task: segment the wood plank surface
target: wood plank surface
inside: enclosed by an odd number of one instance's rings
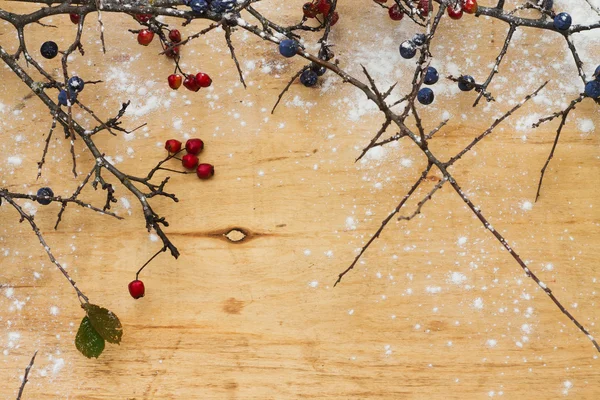
[[[238,30],[233,39],[250,87],[241,87],[221,31],[212,33],[182,49],[184,67],[212,75],[213,88],[195,93],[169,90],[165,81],[174,64],[158,54],[158,43],[139,47],[127,29],[137,28],[132,18],[105,14],[107,55],[101,53],[97,24],[90,17],[84,36],[85,56],[75,55],[70,69],[85,78],[105,81],[85,89],[80,98],[105,118],[114,115],[122,102],[133,100],[124,125],[149,124],[130,136],[97,135],[98,146],[124,170],[141,176],[164,156],[163,142],[169,138],[201,137],[207,144],[200,160],[215,164],[216,176],[207,182],[192,176],[173,175],[168,186],[180,200],[151,199],[155,209],[171,223],[166,231],[182,253],[178,260],[162,254],[143,274],[148,295],[135,302],[126,291],[139,266],[161,247],[146,229],[135,199],[117,184],[115,211],[127,219],[120,221],[69,206],[59,230],[52,230],[58,207],[30,204],[49,244],[90,300],[118,313],[125,330],[121,346],[110,345],[98,360],[87,360],[76,351],[73,340],[82,315],[75,293],[49,260],[28,226],[7,206],[0,207],[0,285],[0,393],[2,399],[14,399],[25,368],[35,350],[39,351],[24,397],[28,399],[522,399],[600,399],[600,361],[592,345],[523,272],[448,186],[441,190],[414,220],[391,223],[353,271],[334,289],[334,281],[422,171],[426,161],[408,141],[370,154],[366,162],[353,162],[383,121],[358,92],[328,72],[314,90],[294,84],[273,116],[269,112],[280,91],[303,61],[282,59],[274,47]],[[431,143],[432,151],[444,158],[452,156],[504,112],[547,79],[549,87],[452,168],[460,184],[533,270],[595,336],[600,336],[598,302],[600,270],[600,150],[598,106],[585,100],[569,118],[537,204],[534,200],[539,171],[551,147],[557,121],[533,130],[526,128],[540,116],[559,110],[581,91],[581,83],[566,46],[558,35],[520,29],[491,88],[499,101],[471,108],[475,93],[459,93],[453,83],[441,78],[432,107],[421,107],[426,128],[432,129],[447,115],[450,121]],[[52,141],[43,176],[36,181],[37,165],[52,120],[44,106],[7,68],[0,69],[0,186],[31,193],[48,184],[61,196],[71,193],[94,162],[79,140],[76,144],[79,179],[72,177],[68,142],[59,134]],[[368,0],[349,0],[338,3],[341,17],[331,36],[342,66],[361,79],[358,63],[364,63],[383,87],[398,80],[398,97],[409,88],[414,63],[399,58],[396,47],[418,30],[409,20],[395,22]],[[444,20],[432,49],[441,76],[468,71],[482,82],[503,43],[507,27],[501,22],[466,15],[461,21]],[[33,53],[50,35],[62,48],[74,38],[75,27],[63,17],[46,20],[58,28],[29,27],[27,41]],[[283,24],[297,20],[302,1],[268,0],[258,6]],[[596,41],[581,42],[587,74],[599,63]],[[0,45],[15,50],[15,32],[6,24],[0,24]],[[428,183],[408,205],[407,214],[440,177],[432,171]],[[233,244],[223,234],[235,228],[248,233],[246,239]],[[23,13],[34,6],[2,1],[0,7]],[[103,193],[87,189],[85,199],[102,205]],[[182,30],[190,35],[207,25],[196,21]],[[59,77],[59,60],[43,61]],[[91,126],[96,123],[78,110],[75,116]],[[568,2],[581,13],[586,1],[578,1]],[[7,161],[12,155],[23,159],[20,165]]]

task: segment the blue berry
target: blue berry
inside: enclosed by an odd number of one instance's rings
[[[426,39],[426,35],[421,33],[417,34],[413,37],[412,42],[417,46],[421,46],[425,43]]]
[[[600,64],[596,69],[593,75],[594,76],[596,80],[600,80]]]
[[[414,42],[413,42],[409,40],[402,42],[402,43],[399,48],[400,54],[403,58],[408,59],[412,59],[415,55],[417,50]]]
[[[323,75],[327,72],[327,68],[324,67],[314,63],[311,63],[310,67],[312,71],[314,71],[318,76],[322,76]]]
[[[64,90],[59,91],[58,100],[59,105],[67,106],[68,104],[67,92]],[[77,97],[77,93],[72,91],[69,91],[70,99],[72,105],[75,101]]]
[[[427,85],[432,85],[438,82],[439,78],[439,74],[435,68],[430,66],[427,70],[425,74],[424,83]]]
[[[596,99],[600,98],[600,81],[598,80],[594,80],[586,83],[584,92],[586,96]]]
[[[418,93],[417,96],[418,101],[422,104],[427,105],[431,104],[434,100],[434,92],[429,88],[421,88]]]
[[[77,76],[72,76],[68,81],[68,87],[71,93],[76,93],[81,92],[84,88],[85,83],[84,82],[81,78]]]
[[[206,0],[190,0],[189,5],[194,13],[200,14],[206,12],[208,9],[208,4]]]
[[[40,52],[43,57],[47,59],[51,59],[55,57],[58,53],[58,47],[56,43],[52,41],[47,41],[42,44],[42,45],[40,49]]]
[[[307,87],[311,87],[313,86],[317,83],[318,77],[317,73],[310,69],[307,69],[302,73],[300,77],[300,81],[303,85]]]
[[[295,56],[298,50],[299,46],[298,42],[294,40],[289,39],[285,39],[280,42],[279,47],[279,51],[282,56],[289,58]]]
[[[475,81],[473,77],[468,75],[462,75],[458,84],[458,86],[461,91],[470,91],[474,89],[474,87]]]
[[[565,31],[569,29],[571,25],[572,21],[572,20],[571,16],[567,13],[563,12],[564,13],[559,13],[554,19],[554,26],[557,30],[561,31]]]
[[[52,201],[51,199],[47,199],[43,197],[54,197],[54,194],[52,190],[48,187],[41,187],[37,192],[37,201],[39,204],[46,205],[50,204]]]
[[[215,12],[219,13],[223,13],[231,10],[235,7],[236,3],[236,0],[211,0],[210,5],[210,9]]]

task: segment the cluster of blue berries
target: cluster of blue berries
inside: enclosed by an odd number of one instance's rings
[[[59,105],[67,106],[69,98],[70,98],[72,104],[76,100],[77,96],[84,88],[85,83],[81,78],[77,76],[73,76],[68,80],[67,85],[67,89],[69,92],[69,96],[67,96],[67,90],[60,90],[58,97],[58,101]]]
[[[186,3],[192,10],[195,13],[200,14],[204,13],[209,10],[216,13],[224,13],[229,11],[233,9],[236,4],[236,0],[190,0]]]
[[[434,100],[434,93],[432,89],[425,87],[426,88],[421,88],[417,94],[417,100],[422,104],[427,105],[431,104]],[[427,85],[432,85],[438,82],[439,78],[438,71],[433,67],[429,66],[426,70],[423,83]]]
[[[600,99],[600,64],[596,69],[593,75],[594,80],[590,81],[586,83],[585,88],[584,94],[589,97],[595,99]]]
[[[316,85],[318,78],[326,73],[327,69],[319,64],[312,62],[302,73],[300,76],[300,82],[307,87],[312,87]],[[279,44],[279,51],[282,56],[289,58],[295,56],[300,48],[300,44],[296,41],[291,39],[284,39]],[[333,57],[333,53],[326,47],[319,49],[318,57],[322,60],[328,61]]]
[[[411,40],[407,40],[401,43],[399,49],[401,57],[407,59],[412,59],[416,54],[417,48],[421,46],[425,43],[426,39],[426,34],[419,33],[414,36]]]
[[[52,202],[51,198],[55,196],[51,188],[47,187],[41,187],[37,192],[37,199],[36,199],[38,203],[44,205],[48,205]]]

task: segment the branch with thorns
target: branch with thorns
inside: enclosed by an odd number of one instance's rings
[[[86,14],[97,12],[101,30],[101,41],[104,50],[104,26],[100,17],[101,13],[150,14],[151,18],[143,24],[159,35],[165,55],[220,26],[224,29],[226,41],[241,81],[245,85],[243,74],[232,43],[233,34],[238,30],[243,30],[263,40],[276,44],[285,39],[298,40],[303,32],[324,32],[319,41],[321,48],[316,56],[300,46],[296,54],[310,63],[293,76],[279,96],[273,111],[292,84],[307,68],[325,68],[359,90],[378,107],[384,118],[382,127],[362,151],[357,160],[372,148],[406,137],[421,151],[427,162],[427,166],[396,207],[382,222],[379,228],[364,245],[349,267],[338,275],[334,287],[349,273],[392,218],[400,212],[434,167],[442,174],[441,180],[417,205],[416,211],[403,219],[409,220],[422,211],[423,206],[447,183],[483,225],[508,252],[529,278],[548,295],[556,306],[591,342],[599,352],[600,347],[592,335],[562,304],[554,295],[551,289],[533,273],[504,237],[492,225],[479,207],[473,203],[449,170],[455,162],[493,132],[495,128],[544,88],[545,83],[533,91],[454,156],[444,162],[429,149],[429,143],[448,121],[443,121],[428,134],[419,115],[416,100],[432,57],[430,45],[443,18],[447,6],[456,6],[457,0],[429,0],[426,14],[417,7],[419,2],[412,0],[395,0],[395,4],[419,26],[425,28],[425,38],[413,76],[411,91],[398,102],[387,104],[388,99],[396,85],[382,92],[366,67],[361,67],[367,83],[342,70],[329,42],[333,15],[337,5],[336,0],[330,1],[331,12],[316,26],[308,26],[305,17],[299,24],[284,26],[269,19],[252,7],[253,1],[245,1],[226,12],[207,11],[198,13],[178,8],[185,4],[180,0],[156,0],[150,5],[124,5],[119,2],[79,0],[64,2],[60,0],[19,0],[23,2],[46,4],[48,6],[29,14],[13,14],[0,9],[0,19],[12,24],[17,29],[20,45],[14,56],[9,54],[0,45],[0,58],[39,98],[48,108],[53,120],[47,142],[58,123],[70,139],[74,175],[76,169],[73,141],[81,139],[95,158],[95,166],[74,194],[69,199],[55,198],[50,199],[62,203],[57,225],[68,202],[82,205],[76,197],[94,174],[93,187],[101,186],[107,193],[107,201],[103,209],[93,209],[109,215],[110,203],[115,201],[113,184],[106,181],[101,172],[105,171],[137,198],[144,214],[147,230],[154,230],[161,239],[163,245],[138,272],[161,253],[168,250],[175,259],[180,254],[161,227],[169,226],[151,207],[147,200],[156,196],[166,196],[177,202],[175,195],[164,191],[168,176],[158,184],[150,182],[157,170],[169,170],[161,165],[175,156],[171,155],[161,162],[145,177],[134,177],[120,170],[107,159],[94,142],[94,135],[102,130],[131,132],[120,127],[120,120],[127,108],[126,102],[115,117],[104,122],[89,108],[76,99],[71,98],[68,91],[67,112],[53,101],[44,90],[66,88],[69,77],[68,68],[68,55],[76,50],[83,54],[81,39]],[[482,85],[466,81],[461,77],[447,78],[471,86],[479,93],[473,105],[477,105],[482,96],[492,102],[493,96],[487,89],[497,74],[517,29],[525,26],[558,33],[565,39],[583,82],[587,80],[583,68],[583,63],[572,40],[572,34],[600,28],[600,22],[586,25],[574,25],[560,32],[548,18],[554,12],[539,3],[506,12],[504,0],[499,0],[495,7],[478,7],[475,15],[489,17],[506,23],[510,26],[503,46],[489,74]],[[24,27],[46,17],[74,13],[80,16],[75,40],[63,54],[62,63],[64,82],[58,82],[33,59],[26,49],[24,38]],[[168,26],[156,20],[157,16],[173,17],[183,21],[183,25],[189,25],[193,20],[200,19],[214,22],[208,28],[178,43],[169,43],[164,33]],[[33,219],[14,201],[15,195],[4,190],[0,195],[20,213],[21,219],[29,222],[50,257],[76,290],[80,299],[87,300],[51,253]],[[561,123],[551,152],[542,172],[542,177],[556,147],[560,133],[569,113],[585,97],[579,97],[565,110],[538,123],[561,117]],[[100,124],[88,131],[73,117],[72,106],[79,106],[88,113]],[[18,63],[20,53],[48,82],[36,82]],[[540,11],[540,18],[525,18],[518,12],[529,7]],[[398,133],[387,139],[378,141],[388,127],[394,125]],[[410,117],[415,120],[416,132],[406,126]],[[175,54],[175,71],[183,72],[179,66],[179,55]],[[46,145],[38,170],[43,166],[48,146]],[[395,112],[391,108],[406,103],[401,112]],[[435,13],[434,4],[440,5]]]

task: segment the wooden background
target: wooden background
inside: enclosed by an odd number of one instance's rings
[[[35,349],[39,352],[24,399],[485,399],[495,397],[515,399],[599,398],[600,360],[590,343],[524,274],[447,186],[413,222],[392,222],[357,267],[334,289],[332,283],[420,173],[425,161],[408,141],[354,164],[354,159],[382,122],[376,113],[350,114],[365,107],[357,91],[327,74],[315,90],[295,84],[274,116],[268,112],[290,76],[303,65],[300,59],[284,60],[272,46],[238,31],[233,38],[250,86],[245,91],[238,81],[221,32],[215,32],[182,50],[189,72],[202,70],[213,76],[214,88],[196,93],[169,90],[165,82],[173,63],[158,55],[158,42],[142,48],[126,30],[137,28],[131,18],[104,15],[108,53],[101,55],[97,26],[91,17],[85,33],[85,57],[75,56],[70,68],[86,79],[103,79],[105,83],[88,87],[79,98],[105,118],[114,114],[125,100],[132,99],[132,111],[125,121],[128,128],[147,122],[147,128],[127,137],[97,136],[98,145],[122,170],[141,175],[165,155],[162,145],[167,138],[202,137],[207,145],[200,160],[216,165],[216,177],[203,183],[194,176],[173,176],[169,187],[181,200],[176,204],[160,198],[151,203],[172,225],[166,230],[183,255],[177,261],[164,254],[143,273],[148,295],[135,302],[126,289],[140,265],[160,247],[145,229],[137,203],[117,185],[119,221],[70,207],[58,231],[52,229],[58,207],[32,205],[49,244],[91,300],[118,313],[126,331],[120,346],[109,345],[98,360],[84,359],[72,344],[82,313],[73,291],[50,262],[30,230],[8,206],[0,208],[0,284],[9,285],[0,290],[0,398],[14,399],[23,371]],[[539,170],[549,151],[557,124],[553,122],[535,130],[525,129],[526,122],[559,109],[582,90],[566,47],[557,35],[526,30],[517,35],[493,88],[500,101],[471,108],[475,93],[459,93],[443,78],[436,87],[437,101],[423,112],[426,127],[433,128],[447,111],[452,120],[430,145],[435,153],[449,157],[517,101],[548,78],[548,88],[453,168],[459,182],[530,266],[593,334],[599,337],[600,143],[598,133],[581,131],[585,118],[600,126],[598,107],[585,100],[570,117],[538,203],[533,203]],[[61,196],[73,192],[79,181],[72,177],[68,143],[58,135],[52,141],[44,176],[36,182],[36,167],[51,120],[46,109],[7,68],[0,69],[0,173],[1,185],[15,191],[33,192],[48,184]],[[343,67],[358,75],[357,62],[365,62],[377,78],[400,81],[398,92],[406,91],[413,64],[398,58],[397,45],[417,32],[411,21],[394,22],[367,0],[340,1],[341,19],[332,36]],[[502,44],[506,25],[466,15],[461,21],[445,20],[433,48],[445,76],[454,65],[482,81]],[[59,28],[29,27],[27,40],[33,53],[51,35],[63,49],[74,37],[75,27],[63,17],[50,20]],[[292,23],[298,16],[302,1],[272,1],[259,6],[279,21]],[[0,24],[1,46],[14,50],[14,33],[9,25]],[[78,171],[86,174],[93,162],[78,140]],[[222,235],[235,227],[249,233],[243,241],[233,244]],[[0,7],[22,12],[32,7],[3,1]],[[103,195],[88,189],[83,198],[100,204]],[[205,26],[196,22],[183,30],[190,35]],[[43,61],[59,75],[59,60]],[[597,57],[585,63],[588,75],[598,62]],[[9,155],[22,158],[21,166],[7,163]],[[83,113],[77,118],[94,125]]]

